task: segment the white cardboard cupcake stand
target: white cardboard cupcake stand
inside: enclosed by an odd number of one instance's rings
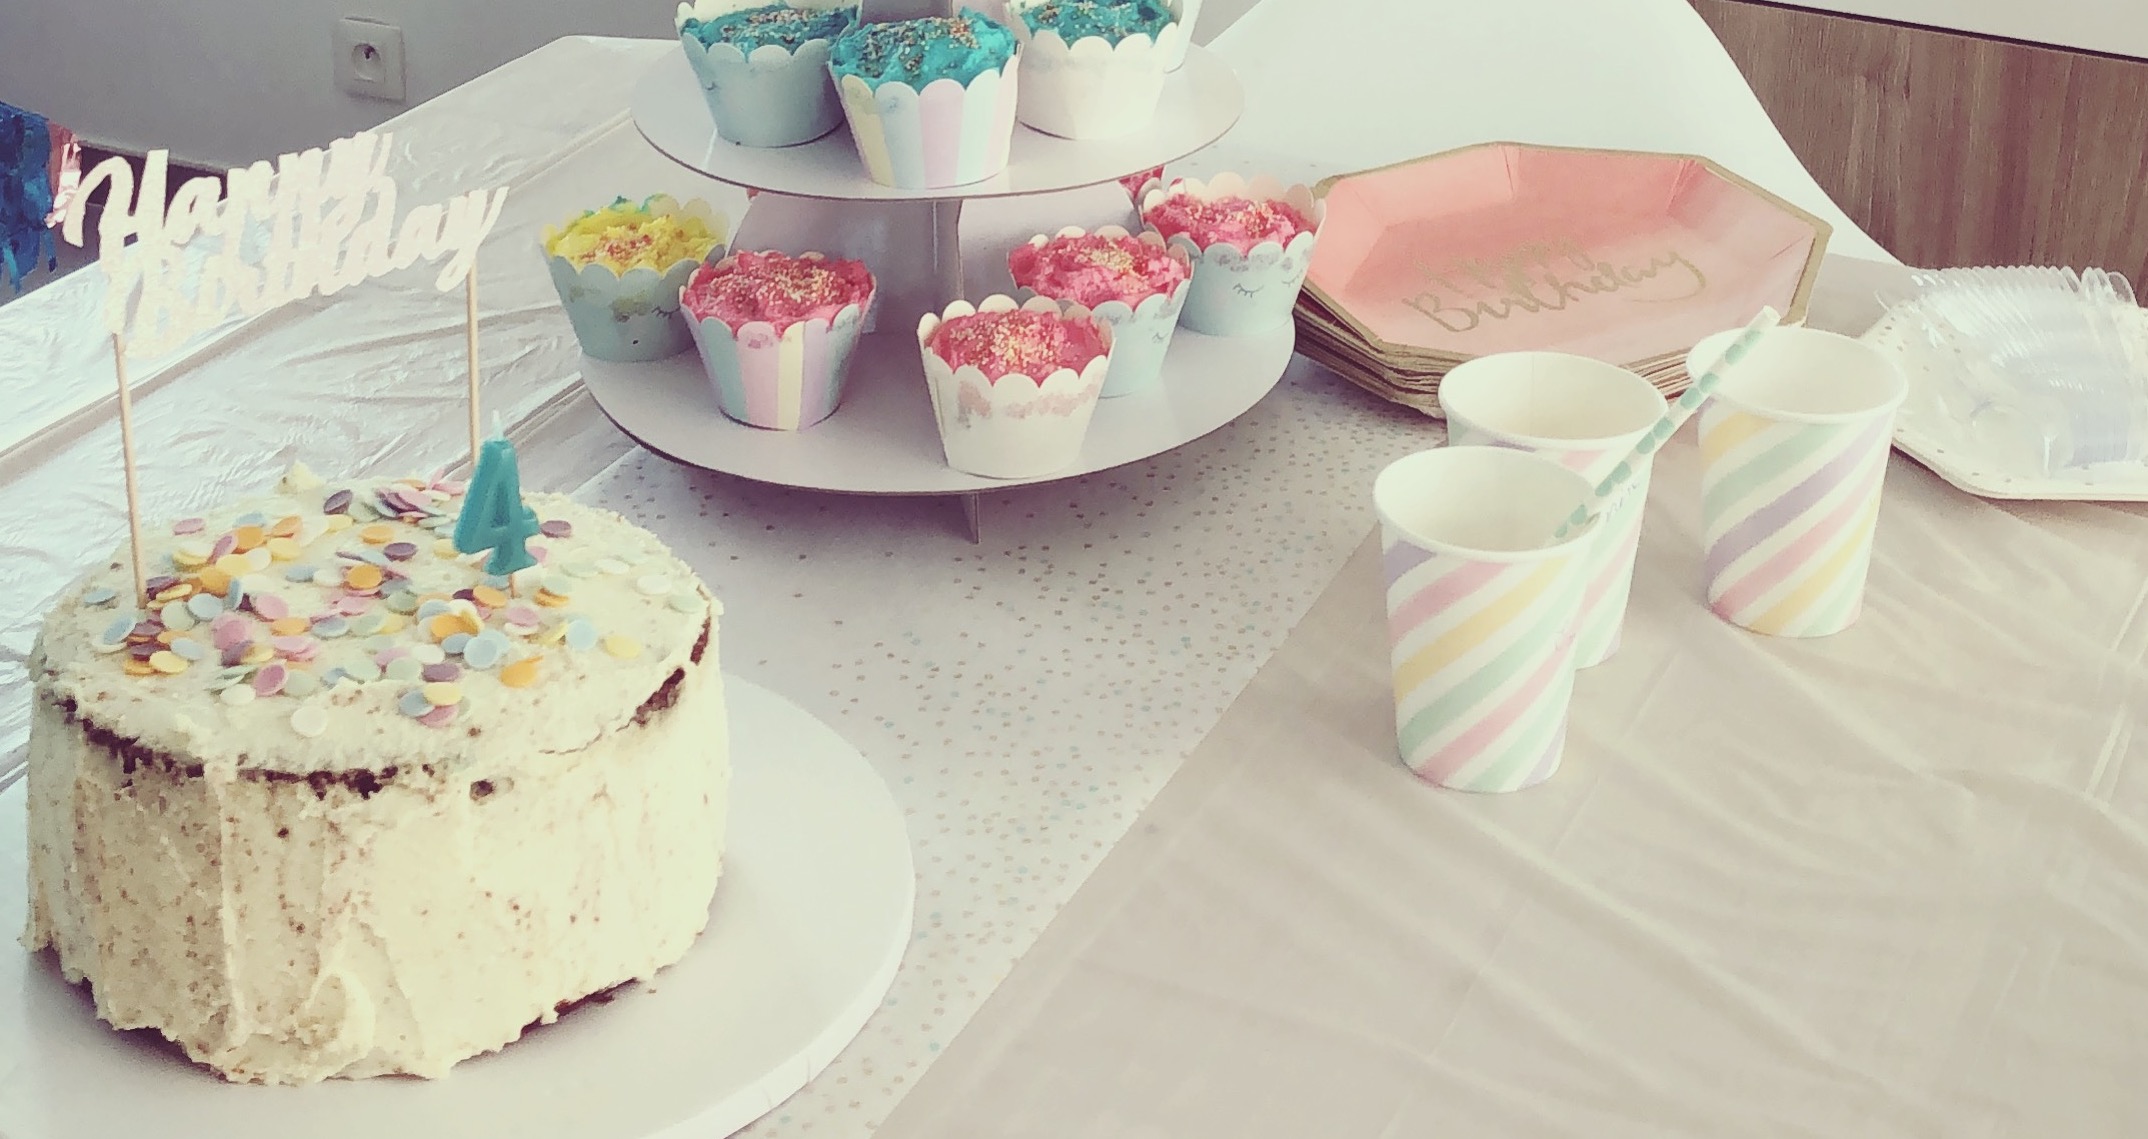
[[[684,54],[670,53],[637,86],[632,108],[636,125],[657,151],[711,178],[759,191],[731,242],[734,250],[818,251],[867,261],[878,279],[879,311],[857,352],[841,407],[830,419],[800,432],[769,431],[736,423],[719,413],[700,361],[692,352],[646,365],[584,360],[583,381],[607,417],[643,446],[681,464],[766,483],[844,494],[960,496],[973,540],[978,538],[978,495],[993,489],[1070,478],[1146,459],[1200,438],[1250,410],[1281,380],[1296,338],[1289,322],[1262,336],[1224,338],[1177,330],[1159,384],[1143,392],[1101,401],[1076,463],[1032,480],[999,480],[961,473],[946,466],[914,338],[918,317],[953,300],[1009,291],[1004,252],[1033,234],[1130,219],[1131,207],[1115,182],[1199,151],[1228,132],[1243,111],[1243,91],[1227,63],[1196,46],[1168,82],[1157,116],[1147,129],[1118,139],[1062,140],[1017,124],[1007,170],[981,183],[924,190],[894,189],[869,180],[846,128],[794,148],[752,149],[719,140]],[[867,3],[868,19],[944,12],[932,0]],[[1121,216],[1097,217],[1102,201]]]

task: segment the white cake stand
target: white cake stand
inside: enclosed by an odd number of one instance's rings
[[[392,1078],[288,1088],[228,1085],[146,1032],[116,1033],[95,1018],[87,998],[62,982],[50,954],[28,955],[12,942],[27,920],[25,798],[21,784],[0,793],[0,1028],[0,1134],[12,1139],[103,1139],[130,1134],[182,1139],[376,1139],[382,1136],[515,1136],[520,1139],[678,1139],[727,1135],[764,1114],[806,1084],[855,1037],[884,997],[910,937],[915,884],[903,815],[872,767],[833,730],[768,690],[727,676],[734,778],[728,854],[709,927],[684,960],[606,1004],[587,1004],[498,1053],[467,1061],[439,1082]]]
[[[1034,479],[995,481],[947,468],[924,385],[914,330],[920,316],[962,296],[974,300],[1012,288],[1003,268],[1005,249],[1037,232],[1135,221],[1127,196],[1114,182],[1192,154],[1228,132],[1244,109],[1243,91],[1227,64],[1197,46],[1170,78],[1155,120],[1141,132],[1115,139],[1074,142],[1017,126],[1007,170],[989,180],[958,187],[901,191],[869,180],[846,128],[807,144],[785,148],[745,148],[720,139],[684,54],[667,53],[636,88],[632,112],[638,128],[658,151],[711,178],[759,191],[734,237],[733,249],[815,251],[867,261],[877,280],[875,331],[860,345],[842,407],[831,419],[801,432],[768,432],[722,417],[696,354],[651,364],[626,366],[585,359],[581,378],[604,413],[632,439],[676,462],[757,481],[838,493],[960,496],[975,540],[979,494],[990,489],[1070,478],[1149,458],[1217,430],[1259,402],[1282,377],[1295,343],[1289,323],[1262,337],[1214,338],[1179,329],[1158,389],[1101,403],[1076,464]]]

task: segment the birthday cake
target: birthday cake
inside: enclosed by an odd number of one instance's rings
[[[486,523],[539,561],[525,570],[457,551],[463,487],[429,479],[321,481],[296,468],[277,491],[145,536],[149,601],[138,608],[124,552],[74,586],[48,616],[29,663],[35,690],[29,761],[30,950],[52,947],[67,980],[88,983],[98,1015],[118,1029],[153,1028],[229,1080],[282,1084],[392,1074],[442,1077],[458,1061],[502,1047],[579,1000],[651,975],[682,957],[706,924],[722,861],[729,772],[715,602],[692,573],[651,535],[616,516],[552,495],[473,503]]]

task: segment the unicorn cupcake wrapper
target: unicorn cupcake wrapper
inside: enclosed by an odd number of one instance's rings
[[[928,313],[921,319],[917,335],[935,415],[949,467],[986,478],[1037,478],[1071,466],[1078,458],[1110,365],[1110,351],[1078,371],[1063,368],[1040,380],[1014,374],[993,382],[972,364],[954,369],[927,344],[944,321],[978,312],[1011,311],[1019,307],[1080,318],[1090,316],[1089,309],[1036,297],[1022,304],[1005,295],[993,295],[977,306],[958,300],[940,313]],[[1108,324],[1102,330],[1108,350],[1113,341]]]
[[[1193,280],[1181,319],[1187,328],[1206,334],[1228,336],[1260,334],[1291,323],[1293,307],[1305,280],[1326,208],[1305,184],[1289,186],[1263,175],[1249,181],[1240,175],[1225,172],[1204,183],[1190,178],[1147,190],[1140,207],[1144,216],[1169,196],[1187,195],[1206,200],[1235,197],[1287,203],[1313,221],[1314,229],[1296,236],[1286,245],[1265,241],[1244,252],[1222,241],[1203,248],[1182,234],[1168,240],[1187,251],[1193,263]]]
[[[1191,286],[1190,278],[1169,292],[1153,294],[1134,304],[1114,300],[1095,306],[1091,313],[1111,327],[1113,338],[1111,358],[1101,398],[1113,398],[1147,390],[1158,381]],[[1079,227],[1066,227],[1050,237],[1039,235],[1031,238],[1029,244],[1039,247],[1055,237],[1080,237],[1089,232]],[[1106,237],[1130,237],[1128,231],[1118,226],[1101,226],[1094,233]],[[1144,242],[1163,246],[1163,238],[1152,231],[1138,236]],[[1040,294],[1025,288],[1017,290],[1023,299]],[[1183,262],[1188,261],[1185,251],[1175,248],[1171,251]]]

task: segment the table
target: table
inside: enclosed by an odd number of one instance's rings
[[[1804,646],[1755,641],[1718,625],[1695,601],[1691,447],[1666,455],[1626,649],[1584,681],[1572,766],[1545,789],[1493,801],[1422,790],[1389,758],[1376,605],[1363,559],[1372,475],[1390,459],[1439,441],[1437,424],[1369,399],[1300,360],[1269,400],[1217,436],[1133,468],[988,497],[983,547],[938,505],[809,495],[687,472],[626,446],[576,393],[573,342],[530,247],[541,224],[618,193],[714,194],[645,149],[622,115],[631,81],[666,44],[576,40],[555,44],[407,116],[407,174],[513,183],[508,215],[482,261],[490,395],[515,424],[530,482],[629,513],[672,543],[725,599],[727,667],[802,704],[874,760],[908,814],[920,878],[918,930],[886,1007],[821,1079],[752,1129],[755,1135],[1280,1134],[1591,1133],[2081,1133],[2127,1109],[2139,998],[2141,804],[2125,768],[2147,637],[2134,615],[2148,531],[2121,509],[1983,506],[1902,465],[1894,471],[1867,620],[1844,638]],[[170,514],[265,483],[293,456],[332,470],[393,472],[458,456],[459,300],[393,280],[226,330],[214,351],[149,372],[142,401],[152,511]],[[1378,105],[1375,80],[1301,34],[1304,0],[1267,0],[1218,50],[1265,75],[1238,135],[1187,168],[1260,167],[1296,177],[1378,164],[1492,135],[1703,151],[1818,209],[1788,150],[1698,94],[1708,83],[1650,56],[1613,100],[1487,104],[1476,117],[1344,130],[1308,105],[1307,72],[1327,67],[1334,106]],[[120,532],[110,427],[92,405],[0,459],[0,529],[18,543],[0,563],[0,750],[14,744],[30,616]],[[1678,0],[1575,7],[1544,67],[1583,85],[1607,42],[1686,59],[1707,34]],[[1549,0],[1390,16],[1443,21],[1449,40],[1529,34],[1560,7]],[[0,367],[0,397],[43,383],[95,390],[95,359],[42,376]],[[1873,283],[1838,259],[1828,309],[1849,323]],[[16,306],[0,311],[0,344],[62,345]],[[1467,52],[1424,82],[1468,87],[1486,66]]]

